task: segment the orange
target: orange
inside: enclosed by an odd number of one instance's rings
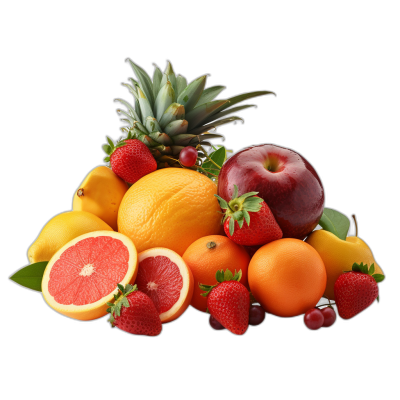
[[[69,317],[81,320],[90,320],[106,315],[108,307],[106,303],[114,300],[113,295],[118,292],[117,285],[131,283],[135,280],[137,273],[137,253],[134,245],[130,239],[119,233],[111,231],[97,231],[82,235],[69,242],[54,254],[45,269],[42,281],[42,293],[46,302],[55,310]]]
[[[139,252],[152,248],[161,247],[170,249],[182,256],[191,243],[204,236],[218,233],[220,229],[221,216],[218,201],[214,196],[217,192],[217,187],[215,183],[205,176],[195,171],[179,168],[165,168],[148,174],[132,185],[125,195],[121,203],[118,214],[118,230],[132,239]]]
[[[205,292],[200,290],[199,283],[210,285],[215,285],[217,282],[215,276],[217,270],[224,270],[228,269],[232,272],[242,270],[242,274],[241,283],[248,287],[247,276],[247,271],[250,257],[242,246],[238,245],[225,236],[217,235],[211,235],[199,239],[190,245],[182,257],[193,273],[194,281],[194,290],[191,305],[197,309],[205,312],[207,308],[207,299],[200,294]]]
[[[160,317],[162,323],[170,322],[178,318],[188,307],[192,298],[193,290],[193,276],[191,271],[182,258],[174,251],[164,248],[153,248],[140,253],[138,257],[139,263],[138,275],[135,282],[139,290],[148,295],[152,300],[155,305]]]
[[[257,251],[251,260],[248,270],[248,277],[251,293],[267,312],[283,317],[290,317],[302,314],[316,305],[322,296],[325,290],[327,279],[324,263],[316,250],[305,242],[297,239],[285,238],[266,244]]]

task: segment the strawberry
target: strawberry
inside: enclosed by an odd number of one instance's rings
[[[218,322],[231,332],[235,334],[241,335],[245,333],[248,327],[249,323],[250,295],[246,288],[240,281],[242,274],[241,269],[237,274],[236,269],[234,276],[228,269],[224,272],[223,270],[217,271],[216,276],[218,284],[213,286],[199,284],[200,289],[206,292],[201,295],[207,297],[207,306],[210,313]]]
[[[236,243],[245,246],[257,246],[264,245],[272,241],[282,238],[282,231],[275,219],[270,209],[263,199],[257,196],[258,192],[250,192],[238,197],[238,188],[234,184],[234,192],[232,200],[228,202],[216,195],[221,207],[224,211],[224,230],[227,236]]]
[[[377,283],[382,281],[384,279],[384,275],[380,274],[374,274],[375,267],[373,263],[368,270],[368,265],[362,263],[360,264],[354,263],[352,267],[352,271],[345,271],[345,273],[339,276],[334,285],[335,300],[339,315],[344,319],[350,319],[371,305],[375,299],[379,300]]]
[[[124,331],[134,334],[152,336],[156,336],[160,334],[162,329],[161,320],[154,304],[150,298],[144,293],[137,290],[137,285],[133,285],[127,284],[125,288],[122,285],[118,284],[119,293],[114,295],[115,301],[114,303],[106,303],[110,307],[106,310],[111,314],[109,321],[113,327],[115,326]]]
[[[103,150],[109,155],[103,160],[110,163],[112,171],[118,176],[128,183],[133,184],[141,178],[157,169],[157,163],[147,146],[138,139],[125,139],[118,142],[115,146],[110,138],[107,137],[108,144],[103,145]]]

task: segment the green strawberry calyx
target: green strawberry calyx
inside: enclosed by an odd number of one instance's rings
[[[377,283],[382,282],[385,278],[386,277],[382,274],[375,274],[375,267],[373,262],[369,268],[368,269],[368,265],[361,262],[360,264],[354,263],[351,271],[343,271],[344,273],[355,272],[363,273],[372,276],[376,282]],[[379,296],[378,294],[377,300],[379,303]]]
[[[242,195],[238,198],[238,187],[234,184],[234,193],[232,199],[228,202],[217,195],[213,195],[218,199],[221,209],[225,210],[224,213],[223,224],[230,217],[229,226],[229,232],[232,237],[235,227],[235,221],[238,221],[239,228],[243,228],[244,221],[246,221],[247,225],[250,226],[250,216],[249,212],[259,212],[262,206],[263,199],[256,196],[259,192],[250,192]]]
[[[345,273],[352,272],[358,272],[366,274],[372,276],[377,283],[381,282],[384,280],[385,276],[382,274],[375,274],[375,267],[373,262],[369,268],[368,269],[368,265],[361,262],[360,264],[354,263],[351,270],[349,271],[344,271]]]
[[[105,163],[110,161],[110,157],[115,150],[127,144],[127,143],[124,141],[128,139],[125,139],[118,141],[115,145],[114,142],[107,136],[106,136],[108,144],[104,144],[102,147],[104,151],[107,155],[108,156],[104,158]]]
[[[120,316],[121,311],[122,307],[130,307],[129,302],[127,296],[137,290],[137,285],[133,285],[128,284],[124,287],[122,284],[117,284],[118,293],[114,294],[114,303],[110,302],[105,303],[109,306],[106,311],[111,314],[109,320],[111,324],[113,328],[115,319],[114,316]]]
[[[234,274],[228,269],[224,270],[226,271],[220,270],[219,269],[216,273],[216,279],[218,283],[215,285],[206,285],[199,283],[199,287],[202,291],[206,292],[201,294],[201,296],[206,297],[207,297],[210,292],[211,292],[213,288],[217,287],[220,283],[230,281],[235,281],[240,282],[242,275],[242,271],[237,272],[235,268]]]

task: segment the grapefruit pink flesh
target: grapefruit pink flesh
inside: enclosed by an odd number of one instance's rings
[[[42,292],[47,303],[58,312],[77,319],[87,320],[97,318],[106,314],[107,302],[113,301],[113,294],[117,292],[117,284],[124,284],[131,283],[135,280],[137,272],[137,254],[136,249],[131,240],[125,236],[116,232],[99,231],[82,235],[68,243],[53,256],[46,268],[42,282]]]
[[[139,264],[140,272],[137,277],[136,282],[139,289],[150,297],[155,305],[159,314],[169,311],[178,300],[180,296],[180,292],[183,286],[183,280],[179,269],[177,265],[167,257],[159,255],[161,256],[150,257],[146,258]]]
[[[173,251],[165,248],[154,248],[145,251],[139,254],[139,267],[136,282],[138,289],[148,295],[154,303],[163,323],[171,321],[179,317],[186,309],[190,303],[193,293],[194,283],[192,274],[189,268],[181,257]]]

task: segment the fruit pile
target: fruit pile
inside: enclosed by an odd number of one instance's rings
[[[209,141],[222,136],[211,132],[221,125],[240,120],[237,116],[227,116],[252,106],[234,106],[242,101],[273,92],[261,91],[240,95],[224,100],[214,100],[225,87],[217,86],[206,88],[206,74],[188,84],[185,78],[176,74],[169,62],[164,73],[156,66],[153,79],[141,68],[129,60],[137,78],[125,85],[133,97],[133,105],[121,99],[116,99],[127,108],[117,110],[122,117],[124,136],[115,141],[107,137],[105,165],[97,167],[88,174],[74,194],[72,211],[57,215],[46,224],[28,251],[30,265],[16,272],[11,279],[23,286],[42,292],[45,301],[59,313],[80,320],[90,320],[109,314],[110,325],[134,334],[154,336],[160,334],[163,324],[178,319],[189,306],[210,314],[209,323],[216,330],[227,329],[238,336],[244,334],[250,325],[261,325],[267,313],[282,317],[304,316],[305,325],[312,330],[333,325],[336,319],[335,306],[342,319],[352,318],[378,300],[378,283],[385,279],[369,248],[358,236],[356,219],[356,236],[347,237],[350,221],[345,215],[324,206],[325,198],[321,180],[312,165],[295,151],[269,143],[248,147],[228,158],[226,148]],[[318,305],[322,297],[327,303]]]

